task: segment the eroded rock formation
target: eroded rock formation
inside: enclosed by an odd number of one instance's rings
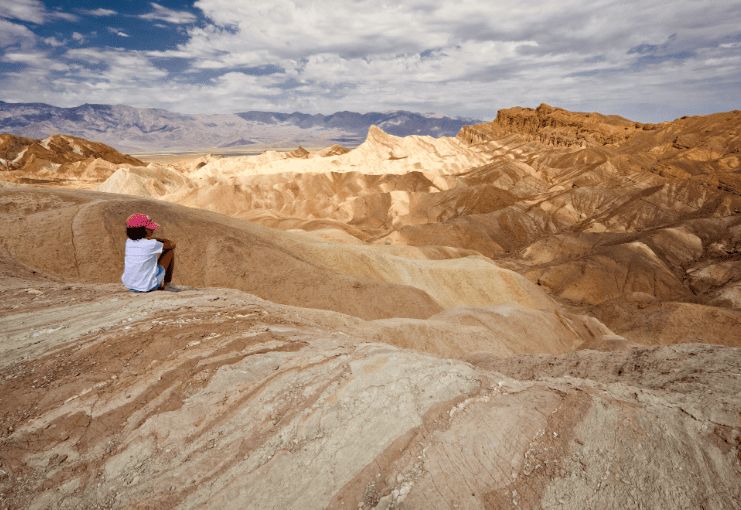
[[[61,135],[54,135],[43,140],[37,140],[6,134],[0,134],[0,177],[3,181],[30,184],[43,184],[68,185],[76,188],[89,183],[98,184],[112,175],[120,165],[144,166],[144,163],[130,156],[121,153],[106,145],[71,136]]]
[[[741,503],[741,195],[739,185],[739,111],[645,126],[612,116],[575,113],[542,105],[537,109],[503,109],[494,122],[464,128],[457,138],[393,137],[374,127],[363,145],[351,151],[339,146],[320,151],[268,152],[253,158],[201,157],[169,164],[107,160],[107,181],[84,161],[83,143],[67,137],[29,151],[58,153],[27,169],[36,184],[26,186],[12,170],[0,188],[0,499],[11,508],[355,508],[379,510],[473,508],[737,508]],[[125,217],[134,212],[149,213],[178,244],[176,278],[183,292],[134,294],[121,287]]]

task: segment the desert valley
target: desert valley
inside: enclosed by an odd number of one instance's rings
[[[231,157],[207,153],[176,158],[124,154],[103,143],[62,133],[39,139],[0,133],[0,509],[397,509],[622,508],[741,509],[741,112],[733,111],[645,125],[616,116],[568,111],[543,104],[536,108],[502,108],[493,121],[463,125],[455,136],[395,136],[374,125],[355,148],[338,144]],[[182,292],[130,293],[122,284],[126,217],[144,212],[162,226],[161,235],[177,242],[175,279]],[[334,137],[351,136],[317,115],[310,129],[331,129]]]

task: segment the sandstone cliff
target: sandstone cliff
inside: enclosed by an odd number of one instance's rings
[[[657,125],[636,123],[615,115],[607,116],[597,113],[586,113],[572,112],[542,104],[535,109],[518,107],[499,110],[495,121],[463,127],[456,137],[469,143],[479,143],[493,140],[494,138],[513,134],[520,135],[527,141],[538,141],[552,146],[573,147],[588,147],[621,143],[639,131],[656,129]]]

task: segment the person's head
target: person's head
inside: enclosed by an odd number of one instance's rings
[[[127,238],[134,240],[146,239],[148,235],[146,229],[143,227],[127,227]]]
[[[160,227],[146,215],[136,213],[128,217],[126,224],[127,228],[127,236],[133,240],[138,240],[146,238],[153,233],[153,231]]]

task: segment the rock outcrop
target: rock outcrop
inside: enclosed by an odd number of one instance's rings
[[[638,132],[657,129],[658,125],[636,123],[615,115],[607,116],[597,113],[587,113],[571,112],[544,104],[535,109],[518,107],[499,110],[496,119],[492,122],[463,127],[456,137],[471,144],[491,141],[500,137],[513,134],[520,135],[527,141],[537,141],[551,146],[574,147],[588,147],[619,144]]]
[[[43,140],[37,140],[0,133],[0,176],[4,181],[31,184],[50,184],[79,186],[90,182],[99,183],[111,176],[117,170],[119,165],[144,166],[144,163],[130,156],[121,153],[106,145],[71,136],[61,135],[54,135]]]

